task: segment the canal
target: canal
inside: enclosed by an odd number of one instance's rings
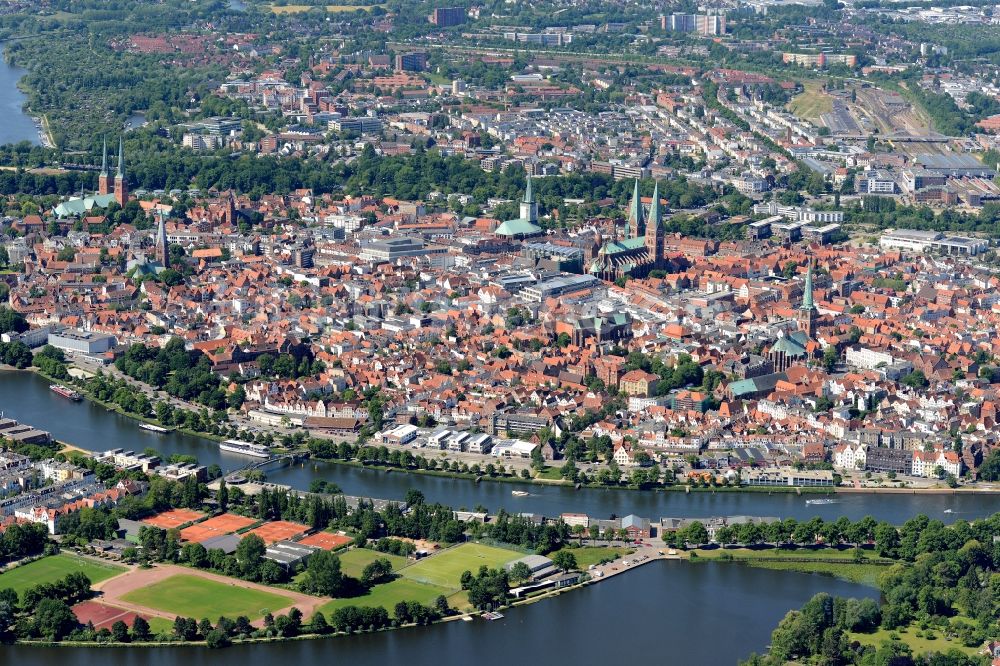
[[[1000,495],[974,494],[947,495],[881,494],[838,495],[836,505],[806,505],[806,497],[789,493],[743,492],[646,492],[606,489],[575,489],[563,487],[484,482],[478,484],[461,479],[375,470],[310,460],[301,465],[268,471],[269,480],[305,490],[315,478],[337,483],[347,494],[401,500],[410,488],[420,489],[429,500],[471,510],[479,504],[492,511],[502,508],[515,512],[529,512],[552,516],[567,512],[582,512],[597,518],[633,513],[655,519],[662,517],[702,517],[722,515],[747,515],[807,519],[817,515],[830,520],[843,515],[853,520],[869,515],[898,524],[919,513],[948,521],[984,517],[1000,510]],[[250,460],[237,454],[220,453],[216,441],[177,433],[162,435],[140,430],[137,422],[89,402],[71,403],[48,390],[48,381],[32,373],[0,370],[0,413],[51,432],[56,438],[90,450],[100,451],[119,447],[139,451],[152,446],[165,456],[177,453],[195,455],[203,465],[217,464],[225,470],[240,468]],[[531,494],[526,497],[512,497],[511,489],[525,489]]]
[[[36,145],[40,144],[39,131],[35,124],[33,119],[24,113],[23,108],[26,98],[23,92],[17,88],[17,83],[25,73],[23,69],[10,66],[4,58],[0,57],[0,120],[0,144],[16,143],[22,141],[27,141]],[[0,55],[6,46],[0,43]]]
[[[724,563],[674,562],[653,562],[622,576],[531,605],[504,611],[506,618],[496,621],[451,622],[428,627],[320,640],[235,647],[222,651],[193,648],[134,649],[118,648],[40,648],[9,646],[2,648],[8,663],[24,666],[164,666],[183,663],[187,666],[242,666],[246,664],[323,664],[435,666],[454,663],[474,663],[478,666],[507,666],[521,659],[534,663],[590,665],[639,662],[696,665],[735,665],[739,660],[766,648],[772,630],[787,611],[799,607],[818,591],[848,597],[875,597],[876,590],[820,575],[746,568]]]

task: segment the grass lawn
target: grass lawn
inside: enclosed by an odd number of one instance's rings
[[[342,572],[347,575],[356,578],[360,578],[364,567],[377,559],[388,559],[392,564],[394,572],[406,565],[406,559],[399,556],[383,553],[368,549],[356,548],[343,553],[339,554]]]
[[[460,590],[460,576],[466,569],[475,573],[483,565],[494,568],[521,557],[521,553],[501,548],[472,543],[466,543],[431,556],[401,570],[400,574],[409,579],[438,586],[450,590]]]
[[[123,597],[128,602],[177,615],[198,618],[217,618],[224,615],[233,619],[243,614],[252,620],[263,616],[266,611],[273,611],[290,605],[291,599],[283,595],[226,584],[193,575],[177,574],[157,583],[129,593]]]
[[[553,467],[545,466],[540,472],[536,473],[535,478],[550,480],[562,480],[563,478],[561,475],[559,467]]]
[[[846,634],[848,641],[857,641],[865,645],[878,646],[887,641],[891,640],[890,635],[895,634],[904,643],[910,647],[915,657],[924,653],[933,652],[945,653],[951,649],[956,649],[967,655],[973,656],[978,653],[979,647],[968,647],[956,640],[952,641],[946,639],[942,631],[936,630],[930,630],[936,638],[930,640],[925,636],[917,637],[915,632],[920,631],[918,625],[912,624],[908,627],[891,631],[881,628],[875,632],[870,634],[850,632]],[[927,634],[927,630],[921,633]]]
[[[60,554],[43,558],[15,568],[0,575],[0,589],[13,588],[19,595],[28,589],[42,583],[54,582],[73,572],[81,571],[94,583],[107,579],[126,571],[124,567],[81,557],[67,553]]]
[[[586,570],[591,564],[597,564],[604,559],[614,559],[634,552],[633,549],[618,547],[582,547],[580,548],[565,548],[561,549],[574,555],[576,559],[578,566],[581,570]],[[556,551],[547,555],[551,559],[555,554]]]
[[[709,558],[717,558],[725,554],[737,558],[769,559],[802,558],[815,558],[823,560],[836,559],[842,559],[849,562],[853,562],[854,552],[852,548],[839,549],[831,548],[786,548],[776,549],[770,548],[762,549],[736,548],[712,548],[708,549],[696,549],[690,552],[697,553],[698,557]],[[866,551],[866,556],[874,557],[872,553]]]
[[[328,619],[332,612],[340,608],[349,606],[368,607],[384,607],[392,616],[396,604],[401,601],[415,601],[425,605],[432,605],[438,596],[448,594],[449,590],[438,586],[419,582],[405,578],[398,578],[388,583],[375,586],[368,594],[363,596],[337,599],[318,608]]]
[[[747,566],[775,570],[795,571],[806,573],[819,573],[829,575],[852,582],[878,588],[880,578],[891,567],[881,565],[849,562],[838,563],[826,562],[792,562],[776,560],[768,561],[757,560],[742,562]]]
[[[832,98],[822,91],[820,82],[804,82],[804,92],[798,95],[789,102],[789,108],[796,116],[811,120],[818,120],[822,114],[830,112],[833,107]]]
[[[161,634],[172,634],[173,630],[173,622],[165,618],[157,617],[150,617],[148,621],[150,626],[151,631],[154,636]]]

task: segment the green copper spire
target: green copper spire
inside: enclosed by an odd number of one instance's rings
[[[628,223],[633,237],[639,237],[643,235],[645,230],[645,219],[644,210],[642,205],[639,187],[639,180],[635,179],[634,189],[628,216]]]
[[[100,175],[106,178],[108,174],[107,165],[107,151],[106,136],[103,141],[102,165]]]
[[[523,203],[529,204],[534,203],[533,200],[532,179],[529,173],[526,182],[526,188],[525,193],[523,199]]]
[[[660,197],[658,189],[658,180],[654,187],[654,191],[647,224],[648,224],[647,231],[651,228],[656,229],[660,227],[662,223],[662,217],[660,207]]]
[[[120,136],[119,145],[118,163],[117,165],[116,178],[123,179],[124,177],[124,163],[123,142],[123,138]]]
[[[812,266],[812,260],[810,260],[805,281],[804,291],[801,309],[805,311],[814,310],[813,290]]]

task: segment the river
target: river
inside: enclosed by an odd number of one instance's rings
[[[912,494],[840,494],[835,505],[806,505],[806,498],[793,493],[739,492],[645,492],[609,489],[574,489],[565,487],[484,482],[476,484],[468,480],[399,472],[388,472],[309,460],[305,464],[268,471],[269,480],[306,490],[315,478],[337,483],[347,494],[400,500],[411,487],[421,490],[429,500],[468,510],[480,504],[493,511],[503,508],[518,512],[529,512],[552,516],[567,512],[578,512],[601,518],[632,513],[655,519],[662,517],[702,517],[724,515],[747,515],[807,519],[817,515],[830,520],[843,515],[853,520],[869,515],[898,524],[919,513],[946,520],[982,518],[1000,510],[1000,495],[976,494],[944,495]],[[48,390],[48,382],[34,373],[0,371],[0,413],[51,432],[56,438],[90,450],[101,451],[118,447],[139,451],[151,446],[166,456],[176,453],[195,455],[203,465],[219,464],[225,471],[242,467],[250,460],[237,454],[221,454],[215,441],[177,433],[162,435],[138,429],[138,422],[89,402],[71,403]],[[529,497],[512,497],[513,488],[529,490]]]
[[[27,141],[36,145],[40,144],[39,132],[32,118],[24,113],[23,108],[26,98],[23,92],[17,88],[17,83],[25,73],[23,69],[11,66],[0,56],[0,119],[0,144],[15,143],[22,141]],[[0,44],[0,53],[4,51],[5,45]]]
[[[716,563],[654,562],[607,581],[523,607],[504,610],[505,618],[497,621],[450,622],[429,627],[311,641],[235,647],[220,652],[197,648],[129,649],[3,647],[6,663],[28,666],[165,666],[182,663],[188,666],[242,666],[246,664],[323,664],[435,666],[473,662],[478,666],[506,666],[520,659],[535,663],[592,665],[631,662],[732,666],[752,652],[762,652],[768,644],[770,633],[787,611],[799,607],[813,595],[822,591],[841,596],[874,597],[876,590],[820,575],[746,568],[735,564]]]

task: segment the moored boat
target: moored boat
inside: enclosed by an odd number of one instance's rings
[[[57,385],[51,385],[50,390],[63,397],[73,401],[81,401],[82,397],[79,393],[63,385]]]

